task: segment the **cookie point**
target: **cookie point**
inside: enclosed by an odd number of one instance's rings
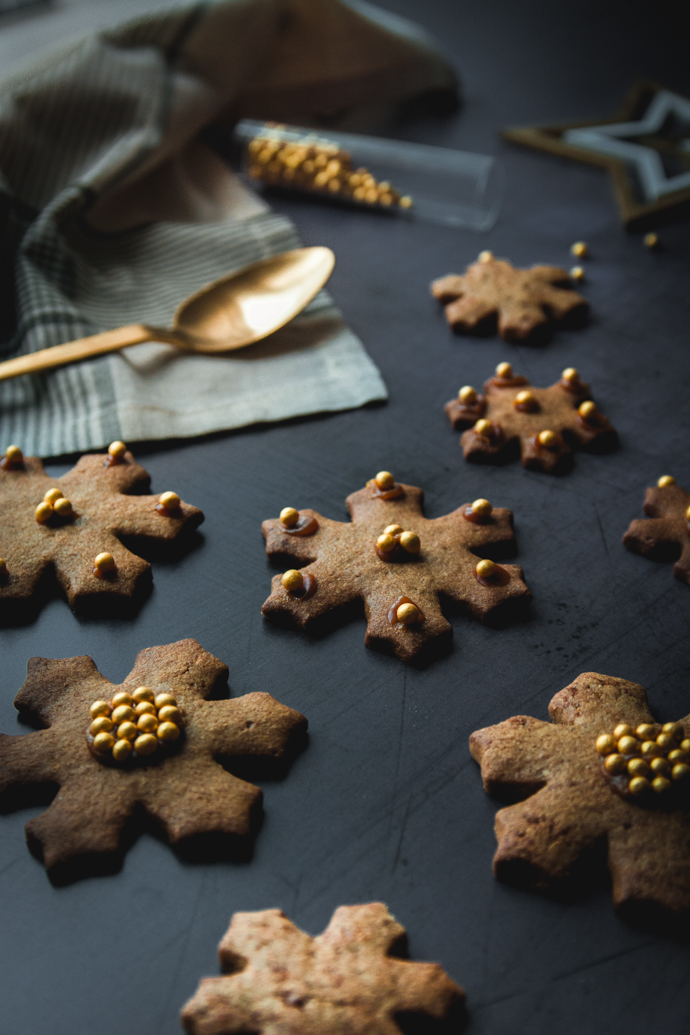
[[[671,486],[676,484],[676,478],[670,475],[663,475],[658,479],[657,484],[658,487],[666,487]]]
[[[405,625],[409,625],[417,621],[418,621],[420,612],[416,605],[411,603],[402,603],[397,610],[397,620]]]
[[[471,505],[472,512],[481,517],[487,517],[491,515],[493,508],[491,502],[483,498],[477,498]]]
[[[127,448],[125,443],[119,440],[115,440],[108,446],[108,453],[111,458],[116,461],[121,460],[124,458]]]
[[[502,362],[497,365],[495,372],[497,377],[504,379],[510,379],[513,375],[513,369],[511,364],[507,362]]]
[[[496,573],[497,565],[491,559],[482,559],[477,564],[475,568],[476,575],[481,578],[485,578],[486,579],[491,577]]]
[[[179,495],[172,491],[168,491],[161,494],[159,498],[159,505],[169,510],[180,508],[181,501]]]
[[[583,241],[579,241],[571,244],[571,254],[577,258],[584,258],[588,256],[588,245]]]
[[[458,391],[458,399],[460,403],[467,405],[474,403],[477,399],[478,394],[475,388],[466,384]]]
[[[281,581],[284,589],[293,592],[302,589],[304,586],[304,578],[301,572],[295,569],[290,569],[283,574]]]
[[[292,507],[284,507],[280,513],[280,520],[283,525],[289,528],[294,526],[299,521],[299,511]]]
[[[379,490],[385,491],[394,487],[395,481],[393,474],[387,471],[379,471],[374,478],[375,483]]]

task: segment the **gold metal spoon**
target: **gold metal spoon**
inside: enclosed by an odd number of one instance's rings
[[[175,312],[172,328],[161,328],[140,324],[129,325],[25,355],[0,363],[0,380],[49,369],[121,349],[126,346],[152,341],[164,342],[191,352],[213,353],[239,349],[263,339],[290,321],[309,303],[328,280],[335,263],[335,256],[328,247],[307,247],[277,254],[209,284],[185,300]]]

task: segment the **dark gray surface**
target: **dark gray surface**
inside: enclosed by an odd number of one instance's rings
[[[306,203],[278,202],[296,221],[306,243],[331,245],[338,256],[331,290],[383,372],[392,396],[384,406],[136,453],[152,475],[154,491],[173,488],[206,512],[203,544],[183,560],[154,568],[155,592],[134,621],[91,622],[73,617],[64,601],[54,600],[31,626],[2,632],[0,729],[19,733],[12,704],[29,656],[91,655],[107,678],[122,680],[140,648],[192,635],[229,665],[232,693],[265,690],[309,716],[312,741],[283,782],[265,784],[265,820],[250,863],[184,864],[163,844],[145,835],[132,848],[120,873],[55,890],[24,845],[23,826],[32,810],[2,818],[0,994],[2,1035],[167,1035],[178,1030],[177,1013],[202,976],[217,974],[216,946],[233,911],[280,906],[305,930],[319,933],[337,905],[383,899],[408,930],[413,957],[439,961],[467,991],[471,1035],[627,1035],[659,1029],[670,1035],[689,1031],[688,946],[629,928],[616,918],[605,889],[568,906],[496,884],[491,873],[495,803],[485,795],[466,744],[470,731],[521,712],[545,718],[549,699],[583,670],[596,670],[642,682],[661,721],[690,712],[687,673],[690,589],[674,580],[670,568],[627,553],[620,540],[631,518],[640,516],[645,487],[667,471],[688,487],[688,224],[663,230],[664,251],[653,255],[620,229],[608,179],[602,171],[501,145],[495,133],[503,124],[608,115],[638,74],[687,91],[686,50],[667,24],[652,21],[652,4],[571,4],[388,0],[385,7],[416,18],[445,41],[465,77],[467,105],[453,120],[413,127],[410,138],[501,154],[509,187],[501,220],[488,236],[404,224]],[[259,521],[291,503],[345,519],[344,497],[383,466],[426,491],[426,513],[436,517],[480,495],[515,510],[520,562],[535,596],[529,621],[498,632],[456,617],[453,653],[421,671],[363,648],[364,620],[354,621],[320,640],[268,627],[259,614],[273,572],[264,557]],[[578,455],[573,473],[559,480],[511,466],[494,470],[465,464],[441,406],[462,383],[479,384],[505,358],[538,385],[551,383],[565,365],[576,365],[622,436],[619,453],[602,457]],[[426,288],[431,278],[461,268],[485,247],[518,263],[570,264],[569,245],[578,238],[590,242],[587,289],[594,315],[586,330],[559,332],[544,350],[452,336]]]

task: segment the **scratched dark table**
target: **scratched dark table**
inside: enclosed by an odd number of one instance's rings
[[[504,207],[494,230],[484,235],[402,223],[286,198],[274,204],[294,219],[306,243],[330,245],[338,256],[330,290],[383,373],[391,394],[385,405],[135,451],[159,491],[172,487],[207,513],[201,543],[182,560],[155,565],[153,593],[135,619],[86,621],[55,598],[31,625],[2,631],[0,729],[20,733],[12,703],[30,656],[91,655],[108,678],[121,682],[141,648],[192,636],[229,665],[231,693],[265,690],[309,717],[311,740],[284,780],[263,783],[266,813],[250,861],[189,863],[147,833],[136,840],[119,873],[54,888],[24,843],[23,825],[38,809],[2,816],[0,998],[1,1035],[167,1035],[179,1030],[178,1012],[202,976],[218,974],[216,947],[233,911],[281,907],[300,927],[316,935],[338,905],[383,900],[409,931],[412,958],[438,961],[467,990],[470,1035],[619,1035],[657,1030],[682,1035],[690,1030],[687,944],[627,926],[615,916],[606,887],[565,904],[501,885],[492,876],[494,802],[485,794],[466,742],[471,731],[523,712],[545,719],[550,697],[583,671],[594,670],[641,682],[661,722],[687,714],[690,590],[673,579],[670,567],[629,554],[620,543],[630,519],[640,516],[645,488],[667,471],[688,486],[688,223],[662,229],[663,250],[652,254],[620,227],[611,186],[604,171],[503,145],[496,134],[504,125],[613,115],[634,78],[645,75],[677,90],[690,90],[683,26],[666,18],[674,9],[638,3],[385,0],[389,10],[415,18],[443,41],[464,78],[465,107],[451,117],[422,120],[395,130],[401,137],[499,155],[508,179]],[[419,670],[364,648],[362,617],[319,639],[269,626],[259,614],[273,570],[265,558],[259,522],[289,503],[345,520],[344,498],[382,467],[426,491],[426,514],[437,517],[480,495],[515,511],[518,556],[535,597],[528,621],[497,631],[455,615],[452,653]],[[592,385],[596,399],[621,433],[621,449],[610,456],[578,455],[573,473],[560,479],[527,472],[518,464],[495,469],[465,464],[442,407],[462,383],[480,384],[503,359],[542,386],[572,363]],[[559,331],[543,349],[453,336],[427,290],[430,279],[465,266],[484,247],[521,265],[537,262],[570,265],[569,245],[580,238],[591,245],[586,291],[593,315],[585,330]]]

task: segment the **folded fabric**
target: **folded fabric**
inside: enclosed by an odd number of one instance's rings
[[[247,115],[317,122],[316,96],[322,113],[358,107],[374,92],[378,101],[434,88],[452,88],[452,76],[427,41],[379,24],[368,5],[350,6],[335,0],[226,0],[149,17],[65,48],[0,86],[0,213],[5,229],[0,281],[2,358],[29,352],[134,321],[166,326],[180,301],[206,283],[257,260],[300,244],[294,227],[244,186],[222,159],[199,139],[199,131],[212,122],[229,132],[235,119]],[[16,442],[29,454],[49,457],[102,446],[117,437],[129,441],[189,436],[302,414],[353,407],[387,396],[379,372],[324,291],[298,319],[262,343],[229,355],[195,356],[161,344],[144,344],[110,356],[0,383],[0,443]]]

